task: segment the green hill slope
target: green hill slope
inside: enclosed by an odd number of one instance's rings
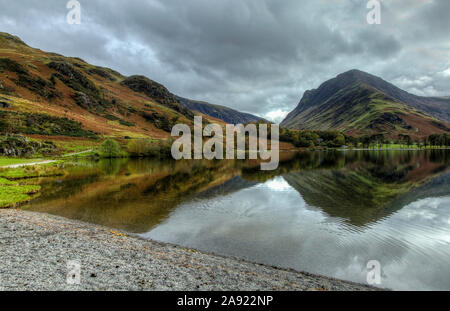
[[[305,92],[304,96],[296,109],[288,115],[281,125],[288,128],[307,130],[337,130],[356,135],[380,133],[385,133],[391,135],[406,134],[417,137],[424,137],[434,133],[441,133],[450,131],[448,123],[440,120],[423,111],[426,107],[416,103],[410,105],[401,100],[410,100],[402,92],[407,93],[389,84],[381,79],[359,71],[349,71],[321,85],[318,89]],[[419,111],[415,106],[425,108]],[[409,94],[413,99],[419,98]],[[446,104],[442,104],[444,109]]]

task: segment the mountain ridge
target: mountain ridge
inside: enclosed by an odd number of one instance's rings
[[[228,107],[219,105],[215,105],[207,102],[192,100],[178,96],[177,98],[183,106],[193,111],[196,111],[201,113],[221,120],[227,123],[234,124],[244,124],[261,121],[268,122],[268,121],[261,117],[259,117],[249,113],[244,113]]]
[[[431,133],[448,131],[449,126],[446,120],[450,118],[450,100],[438,98],[426,98],[410,94],[376,76],[357,70],[350,70],[324,82],[316,89],[306,91],[297,107],[285,118],[281,125],[288,128],[299,129],[341,130],[348,133],[388,132],[393,130],[397,132],[416,132],[415,136],[424,136]],[[445,116],[442,122],[436,116]],[[437,106],[441,108],[437,111]]]
[[[90,64],[77,57],[69,57],[31,47],[18,37],[7,33],[0,32],[0,133],[6,133],[45,136],[65,136],[90,138],[103,136],[121,138],[140,138],[169,139],[172,127],[177,123],[192,125],[194,112],[181,104],[177,96],[172,93],[163,85],[144,76],[136,75],[127,77],[112,69]],[[210,122],[221,122],[211,117]]]

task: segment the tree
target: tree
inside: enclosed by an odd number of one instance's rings
[[[376,144],[374,145],[378,148],[381,148],[381,145],[385,139],[384,134],[380,134],[382,133],[378,134],[375,134],[371,136],[370,137],[370,144]]]
[[[295,146],[298,147],[305,147],[307,148],[313,146],[313,142],[312,141],[307,139],[304,137],[300,136],[295,142]]]
[[[154,147],[155,144],[153,144],[151,139],[133,139],[128,145],[128,152],[129,152],[131,156],[136,157],[148,156],[151,152]]]
[[[346,136],[345,134],[345,141],[347,146],[357,147],[358,145],[358,139],[352,136]]]
[[[429,136],[429,142],[431,146],[436,146],[434,147],[440,146],[442,145],[441,136],[442,135],[437,134],[433,134]]]
[[[408,147],[409,148],[412,144],[412,140],[410,136],[409,135],[405,135],[406,143]]]
[[[101,146],[101,152],[103,156],[110,158],[112,158],[120,156],[121,151],[120,146],[118,142],[112,139],[108,139],[104,141]]]
[[[422,149],[423,145],[422,146],[422,141],[420,140],[418,140],[415,142],[419,149]]]
[[[332,144],[337,147],[339,147],[345,145],[345,139],[344,135],[340,134],[339,135],[338,134],[334,140],[333,140]]]
[[[428,144],[428,138],[424,137],[423,140],[423,145],[425,149],[427,148]]]
[[[369,136],[364,136],[361,138],[361,142],[363,146],[363,148],[369,148],[370,146],[371,140]]]
[[[409,148],[412,144],[412,140],[410,136],[409,135],[399,134],[399,138],[400,140],[402,145],[404,146],[406,144]]]

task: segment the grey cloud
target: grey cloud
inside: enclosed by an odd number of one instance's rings
[[[447,79],[437,73],[450,67],[449,22],[444,12],[448,12],[449,1],[429,1],[411,0],[403,1],[383,0],[382,25],[367,25],[365,1],[312,0],[308,1],[284,0],[193,0],[109,1],[103,0],[91,1],[79,0],[82,6],[82,25],[69,25],[65,24],[66,0],[52,0],[41,2],[23,0],[13,1],[0,0],[0,30],[16,34],[33,46],[46,50],[79,57],[96,64],[111,67],[125,74],[144,74],[164,84],[173,92],[182,96],[228,106],[244,111],[262,115],[278,110],[287,111],[295,107],[305,90],[316,87],[322,82],[346,70],[357,68],[379,75],[391,81],[415,81],[424,76],[432,77],[422,91],[412,84],[408,90],[450,96]]]

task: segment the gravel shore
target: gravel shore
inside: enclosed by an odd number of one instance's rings
[[[184,291],[199,290],[341,290],[375,290],[368,286],[288,270],[284,270],[225,257],[203,253],[171,245],[145,240],[106,228],[53,216],[17,210],[0,210],[0,290],[180,290]],[[67,285],[67,262],[71,260],[79,261],[81,265],[81,285]]]

